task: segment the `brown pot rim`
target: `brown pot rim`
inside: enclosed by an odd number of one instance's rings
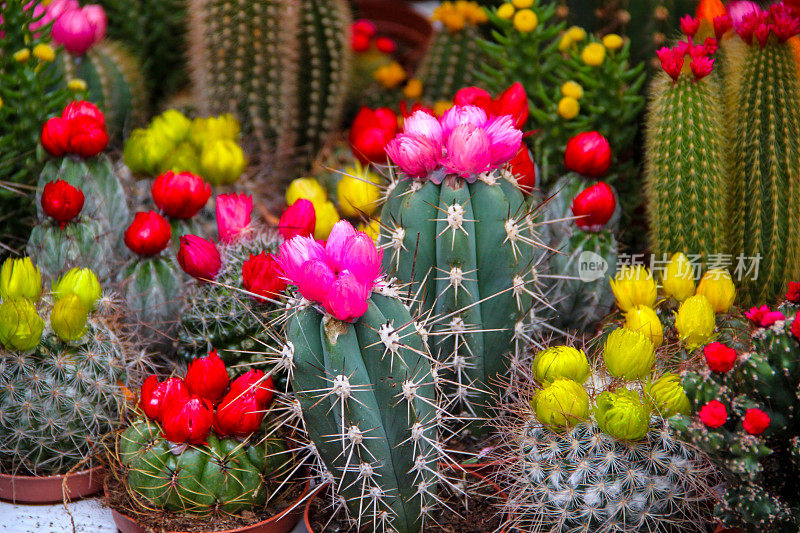
[[[308,496],[310,489],[310,479],[306,479],[303,491],[288,507],[277,514],[259,522],[238,528],[226,530],[208,530],[201,533],[244,533],[256,531],[272,531],[267,526],[275,526],[275,531],[288,532],[292,530],[299,521],[302,514],[302,501]],[[146,532],[145,528],[132,518],[109,505],[115,523],[120,532],[127,533]],[[284,525],[278,523],[288,518],[287,526],[281,530],[276,528]],[[189,532],[171,531],[166,531],[163,533],[187,533]],[[107,489],[103,487],[104,495],[108,498]]]
[[[37,504],[56,503],[78,500],[98,493],[103,490],[103,482],[104,476],[103,465],[87,469],[60,475],[42,476],[28,476],[0,473],[0,500],[13,503]]]

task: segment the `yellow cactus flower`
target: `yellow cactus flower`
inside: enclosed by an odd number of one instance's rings
[[[414,100],[418,99],[422,96],[423,90],[423,85],[421,80],[417,78],[411,78],[406,84],[403,90],[403,94],[407,99]]]
[[[442,116],[448,110],[453,107],[454,103],[451,101],[444,100],[440,100],[434,103],[434,113],[438,116]]]
[[[539,422],[552,428],[559,428],[566,427],[580,423],[588,417],[590,404],[588,395],[583,386],[572,379],[560,378],[536,393],[531,402],[531,406]]]
[[[513,5],[518,9],[524,9],[529,8],[534,4],[534,0],[512,0]]]
[[[510,19],[514,16],[515,10],[514,6],[509,3],[505,3],[498,7],[496,14],[499,18],[506,19]]]
[[[514,15],[513,24],[516,30],[520,32],[526,33],[534,31],[538,25],[538,18],[535,12],[529,9],[524,9],[519,11]]]
[[[626,328],[618,328],[609,334],[604,345],[603,359],[609,372],[612,376],[628,380],[635,380],[642,379],[651,373],[655,362],[654,347],[648,336],[638,331],[633,331]]]
[[[199,175],[201,173],[199,159],[199,155],[193,145],[186,140],[177,145],[174,149],[164,160],[159,169],[159,173],[169,170],[177,173],[182,172],[188,172]]]
[[[681,340],[689,350],[693,350],[711,341],[713,337],[716,325],[714,309],[704,295],[695,295],[685,300],[676,312],[675,327]]]
[[[662,275],[662,283],[666,297],[671,297],[680,302],[695,294],[694,268],[685,254],[679,252],[673,254]]]
[[[705,296],[716,313],[727,313],[733,305],[736,295],[736,288],[728,271],[723,269],[709,269],[703,276],[697,288],[696,294]]]
[[[625,328],[642,333],[649,338],[655,348],[661,347],[663,341],[663,327],[657,314],[652,308],[640,305],[637,305],[625,313]]]
[[[334,226],[340,219],[339,215],[334,204],[328,200],[318,205],[315,203],[316,223],[314,233],[315,238],[319,240],[326,240]]]
[[[342,215],[350,218],[357,217],[363,214],[368,216],[373,214],[377,208],[381,196],[380,189],[381,177],[369,170],[369,166],[363,166],[357,161],[355,167],[348,167],[340,181],[337,188],[337,198]]]
[[[579,83],[570,80],[561,85],[561,92],[563,96],[574,98],[576,100],[580,100],[583,96],[584,92],[582,87]]]
[[[654,308],[657,297],[657,286],[651,274],[648,269],[641,265],[624,265],[617,273],[614,279],[609,282],[616,299],[619,309],[625,312],[638,305],[642,305],[647,307]]]
[[[583,50],[581,53],[581,59],[586,65],[593,66],[600,66],[604,62],[607,51],[603,45],[599,43],[589,43]]]
[[[545,386],[560,378],[570,379],[582,384],[588,378],[590,370],[587,356],[582,350],[569,346],[554,346],[541,351],[535,356],[533,367],[534,379]]]
[[[74,78],[69,80],[67,84],[68,89],[73,92],[84,92],[88,90],[87,83],[83,80],[79,78]]]
[[[368,223],[363,222],[358,225],[358,230],[365,233],[371,237],[377,244],[380,234],[380,218],[373,218],[375,219],[370,219]]]
[[[67,272],[56,282],[52,285],[52,291],[57,299],[62,299],[74,294],[79,297],[86,309],[93,310],[102,293],[102,289],[98,279],[92,270],[88,268],[81,268],[75,267]]]
[[[188,139],[198,150],[202,150],[205,144],[218,140],[227,140],[236,141],[240,133],[240,123],[230,114],[225,114],[214,117],[198,117],[193,120],[189,129]]]
[[[567,96],[565,96],[559,101],[557,110],[559,115],[566,120],[570,120],[576,117],[580,111],[580,105],[577,99]]]
[[[11,350],[29,351],[39,345],[44,328],[44,322],[37,312],[31,300],[23,299],[5,301],[0,306],[0,344]]]
[[[407,75],[402,66],[398,63],[393,61],[393,62],[378,68],[373,74],[374,79],[380,83],[385,89],[392,89],[398,86],[402,81],[406,79]]]
[[[643,438],[649,430],[650,410],[642,401],[638,393],[626,388],[621,388],[614,391],[605,391],[598,396],[596,401],[595,418],[600,429],[605,433],[619,440],[637,441]]]
[[[201,176],[212,185],[226,185],[237,181],[247,167],[247,161],[242,150],[236,142],[228,139],[220,139],[208,143],[204,146],[200,158],[200,164]]]
[[[71,294],[66,297],[61,299],[56,302],[51,312],[50,319],[51,326],[53,330],[60,339],[65,342],[74,341],[80,339],[86,333],[87,327],[88,312],[86,307],[78,296],[74,294]]]
[[[689,414],[691,409],[690,402],[681,383],[680,377],[676,374],[668,373],[655,381],[648,384],[645,388],[645,394],[648,399],[660,413],[663,417],[667,418],[677,414]]]
[[[287,188],[285,196],[287,205],[292,205],[297,199],[305,199],[311,201],[315,206],[323,204],[327,201],[327,193],[325,189],[316,179],[309,177],[298,178],[292,181]]]
[[[25,257],[21,258],[7,258],[3,263],[0,273],[0,299],[6,300],[23,299],[37,300],[41,293],[42,283],[41,274],[39,268],[34,265],[30,257]]]
[[[187,138],[192,122],[192,121],[179,111],[175,109],[168,109],[153,119],[150,124],[148,129],[152,131],[157,131],[174,144],[180,143]]]
[[[619,35],[614,33],[605,35],[602,39],[603,46],[607,49],[611,51],[619,50],[623,46],[624,42],[623,38]]]
[[[55,51],[49,44],[41,43],[34,46],[33,50],[33,54],[39,61],[48,62],[53,62],[55,59]]]
[[[27,48],[23,48],[13,53],[12,57],[18,62],[22,63],[27,62],[31,55],[31,51]]]
[[[173,144],[159,131],[138,128],[133,130],[123,146],[123,160],[133,173],[146,176],[157,174],[161,169],[163,161],[174,148]]]

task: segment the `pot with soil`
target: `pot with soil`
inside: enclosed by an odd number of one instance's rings
[[[29,476],[0,474],[0,499],[13,503],[36,504],[47,504],[65,501],[72,501],[96,494],[102,490],[103,476],[103,470],[102,465],[62,475],[42,476]]]

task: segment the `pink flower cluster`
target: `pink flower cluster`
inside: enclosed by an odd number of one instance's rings
[[[54,0],[45,6],[38,1],[30,2],[25,9],[33,8],[33,15],[36,20],[30,26],[30,30],[34,31],[52,22],[51,37],[56,43],[64,45],[65,49],[73,55],[82,55],[97,42],[105,37],[107,22],[106,14],[102,6],[90,3],[82,8],[77,0]]]
[[[770,6],[768,10],[762,10],[748,2],[734,20],[735,30],[746,43],[753,44],[757,41],[762,48],[766,46],[771,34],[775,35],[779,43],[783,43],[800,32],[800,19],[782,2]]]
[[[405,120],[403,132],[390,141],[386,147],[386,152],[395,164],[408,176],[415,178],[425,178],[440,167],[446,174],[455,174],[474,182],[477,175],[496,168],[514,158],[522,143],[522,132],[515,127],[512,115],[488,116],[485,110],[473,105],[457,105],[449,109],[439,120],[424,110],[418,110]]]
[[[342,220],[335,224],[325,245],[310,236],[296,236],[281,245],[278,256],[278,262],[288,282],[297,286],[301,295],[308,300],[321,304],[328,314],[339,320],[350,322],[360,317],[367,311],[369,298],[376,283],[380,281],[381,271],[382,250],[377,249],[372,237],[362,232],[356,231],[349,222]]]
[[[693,38],[699,27],[700,21],[687,15],[681,21],[681,28],[687,37],[687,41],[681,41],[671,48],[663,47],[657,51],[657,55],[665,72],[675,81],[679,78],[683,69],[686,55],[690,56],[690,69],[696,81],[708,76],[712,72],[714,61],[713,56],[718,48],[718,40],[713,38],[707,38],[703,44],[694,44]]]
[[[765,328],[770,327],[778,321],[787,319],[780,311],[771,311],[769,307],[763,304],[761,307],[754,307],[745,312],[745,316],[756,325]]]

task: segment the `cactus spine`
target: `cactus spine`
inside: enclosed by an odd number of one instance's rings
[[[240,120],[244,132],[253,136],[262,149],[278,157],[274,168],[283,169],[287,157],[298,157],[303,167],[307,165],[338,124],[346,101],[349,69],[348,29],[351,22],[349,8],[343,0],[326,2],[274,0],[255,2],[251,0],[193,0],[190,6],[189,36],[192,62],[190,68],[202,112],[206,114],[232,113]]]

